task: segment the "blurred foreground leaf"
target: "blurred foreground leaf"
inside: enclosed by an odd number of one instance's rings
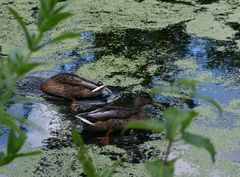
[[[83,165],[84,172],[86,173],[88,177],[97,177],[99,176],[96,171],[95,166],[94,166],[92,158],[90,157],[87,150],[81,137],[75,129],[72,129],[72,137],[75,144],[79,147],[78,152],[78,158],[79,162]]]
[[[127,130],[128,129],[138,129],[147,130],[160,133],[164,131],[164,124],[157,120],[135,120],[137,121],[132,121],[127,124],[124,128],[123,132]]]
[[[26,136],[24,132],[23,131],[19,131],[17,132],[11,129],[10,130],[9,137],[8,139],[12,141],[8,141],[7,152],[7,154],[12,155],[12,154],[16,154],[20,149],[24,143],[26,139]]]
[[[15,159],[19,157],[23,157],[36,155],[40,155],[42,152],[39,150],[34,151],[25,153],[12,154],[10,155],[8,154],[6,155],[2,152],[0,152],[0,166],[9,164],[11,162]]]
[[[173,177],[174,169],[174,165],[176,160],[172,160],[165,163],[164,161],[158,160],[156,161],[149,161],[145,163],[145,166],[147,170],[151,176],[152,177]]]
[[[107,167],[106,166],[100,176],[99,174],[98,174],[95,167],[92,159],[89,154],[87,149],[85,146],[83,141],[81,137],[75,129],[72,129],[72,137],[75,144],[79,147],[78,152],[78,158],[79,162],[83,165],[84,172],[86,173],[88,177],[112,177],[116,168],[120,165],[121,161],[115,161],[111,166]]]
[[[195,97],[203,100],[211,104],[212,105],[219,111],[221,117],[222,113],[222,109],[218,102],[214,99],[205,95],[194,93],[193,92],[193,97]]]
[[[9,7],[8,8],[8,9],[13,15],[21,27],[23,29],[26,40],[29,48],[32,49],[32,41],[31,36],[28,30],[28,29],[25,24],[22,18],[13,8]]]
[[[120,162],[122,161],[118,160],[116,161],[110,166],[104,169],[101,175],[101,177],[112,177],[116,168],[122,163]]]
[[[195,111],[191,110],[177,109],[172,107],[165,110],[163,116],[165,118],[166,122],[165,124],[166,128],[166,137],[169,141],[173,141],[176,136],[183,131],[190,125],[192,121],[197,115],[197,114]]]
[[[183,140],[186,142],[199,148],[203,148],[209,152],[211,156],[213,162],[215,162],[215,157],[216,153],[215,149],[213,145],[208,138],[205,138],[201,136],[192,134],[187,132],[184,132],[182,135]]]

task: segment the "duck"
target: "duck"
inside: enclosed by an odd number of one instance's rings
[[[109,88],[104,90],[105,86],[101,83],[97,83],[84,78],[72,73],[60,73],[58,74],[53,76],[44,81],[40,86],[40,90],[46,93],[54,96],[63,97],[63,98],[72,100],[71,107],[73,112],[77,110],[76,105],[76,100],[80,98],[93,98],[106,95],[110,92]]]
[[[154,102],[150,94],[144,91],[141,91],[135,95],[132,106],[128,107],[122,107],[108,106],[101,108],[95,110],[87,113],[82,113],[75,116],[75,117],[83,122],[83,128],[85,131],[94,132],[106,132],[105,136],[101,141],[102,144],[109,144],[109,135],[111,132],[120,130],[129,122],[134,120],[145,119],[147,113],[144,109],[144,105],[150,104],[151,105],[158,108],[164,108],[161,104]]]

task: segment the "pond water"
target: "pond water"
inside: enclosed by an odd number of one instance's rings
[[[173,157],[177,154],[183,155],[177,163],[175,172],[177,176],[203,176],[207,174],[211,176],[236,176],[240,173],[239,169],[240,155],[239,151],[240,145],[239,129],[240,125],[240,59],[240,52],[234,40],[223,41],[202,37],[198,37],[188,33],[186,29],[186,22],[180,22],[157,30],[137,29],[133,28],[117,29],[106,32],[83,31],[80,35],[86,46],[75,46],[70,50],[54,52],[58,58],[70,58],[70,60],[46,69],[34,71],[18,82],[19,93],[30,98],[32,102],[11,104],[6,108],[8,112],[22,117],[39,126],[42,132],[31,127],[20,125],[26,132],[28,137],[26,149],[39,148],[44,149],[44,155],[34,159],[34,165],[23,173],[35,176],[44,176],[69,173],[68,167],[74,173],[83,175],[74,156],[76,154],[71,139],[70,127],[73,123],[81,133],[81,123],[74,118],[76,114],[103,106],[107,103],[100,100],[79,101],[79,108],[77,113],[70,112],[70,103],[63,100],[56,100],[39,91],[39,85],[47,78],[61,72],[73,72],[96,81],[100,80],[113,90],[113,95],[110,99],[113,105],[130,105],[136,90],[149,89],[160,84],[169,84],[180,78],[187,78],[199,80],[198,92],[216,99],[221,105],[223,109],[223,116],[219,117],[216,110],[207,104],[198,100],[190,100],[188,105],[199,112],[199,117],[194,123],[190,130],[208,137],[213,141],[218,153],[216,165],[212,166],[208,156],[194,148],[187,146],[182,142],[176,142],[173,151]],[[94,158],[103,160],[103,164],[108,164],[108,162],[119,158],[127,164],[128,176],[138,176],[142,171],[142,163],[146,160],[156,157],[162,158],[166,143],[161,135],[149,132],[131,131],[122,136],[118,131],[110,136],[110,145],[102,148],[99,142],[103,134],[91,134],[83,132],[82,135]],[[177,104],[178,100],[173,97],[167,97],[157,93],[153,99],[168,106]],[[8,130],[3,128],[3,133],[0,137],[0,146],[1,150],[6,144]],[[161,111],[148,107],[150,117],[161,119]],[[13,175],[10,171],[11,165],[6,169],[0,169],[7,177]],[[27,167],[28,160],[24,163],[16,161],[17,171],[24,165]],[[200,1],[201,4],[210,4],[218,1]],[[123,176],[125,170],[118,170],[116,175]],[[71,156],[70,162],[65,162],[66,156]],[[182,1],[171,1],[171,3],[181,3]],[[183,1],[187,6],[190,1]],[[102,164],[97,163],[101,169]],[[145,172],[139,176],[145,176]],[[114,68],[116,63],[118,68]]]

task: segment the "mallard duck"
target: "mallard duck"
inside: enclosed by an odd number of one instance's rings
[[[100,96],[105,94],[103,91],[105,87],[105,86],[99,83],[96,83],[92,81],[86,79],[74,74],[68,73],[60,73],[49,78],[43,82],[40,86],[40,90],[48,94],[61,97],[72,100],[72,105],[71,103],[72,110],[76,110],[76,99],[81,98],[91,98]]]
[[[143,107],[147,104],[150,104],[156,107],[162,107],[162,105],[155,103],[150,95],[146,92],[141,92],[137,93],[133,101],[133,105],[131,108],[121,107],[108,107],[100,108],[96,110],[87,113],[83,113],[75,116],[83,122],[84,122],[84,126],[83,128],[87,131],[103,131],[107,132],[105,136],[101,141],[102,144],[108,144],[109,140],[109,135],[112,131],[121,130],[128,122],[133,120],[144,119],[146,116],[146,112]]]

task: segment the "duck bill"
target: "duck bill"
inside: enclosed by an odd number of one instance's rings
[[[152,105],[153,106],[157,108],[159,108],[163,109],[164,108],[163,105],[155,102],[153,102]]]

